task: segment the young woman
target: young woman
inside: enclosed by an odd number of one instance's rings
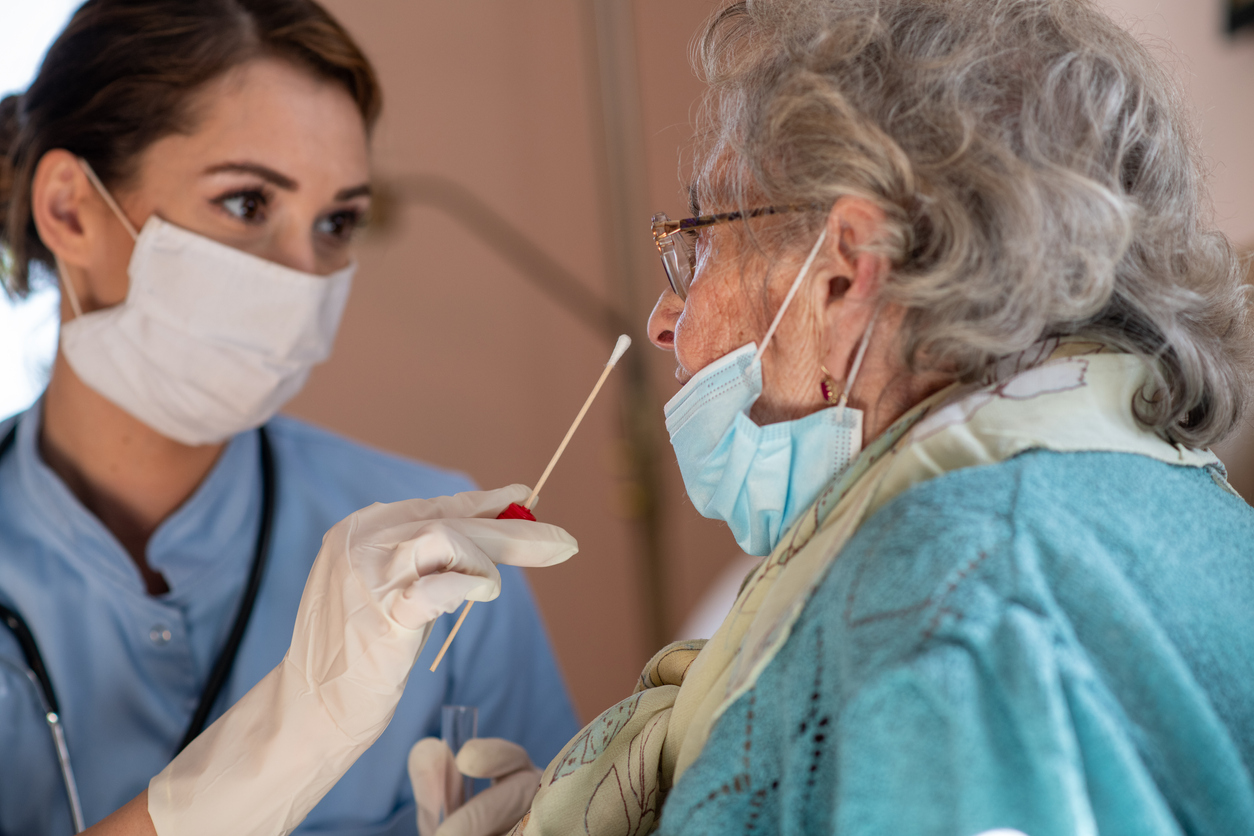
[[[369,134],[380,110],[380,94],[370,64],[342,28],[312,0],[89,0],[54,44],[29,91],[0,105],[0,234],[7,287],[25,293],[33,264],[57,273],[63,290],[61,344],[48,390],[33,408],[0,426],[0,607],[0,748],[0,834],[71,832],[63,759],[71,764],[85,823],[95,823],[141,792],[183,746],[284,660],[307,576],[327,528],[370,503],[454,494],[472,486],[462,476],[375,452],[275,413],[329,351],[352,278],[351,233],[369,207]],[[437,674],[415,675],[382,737],[310,815],[307,825],[323,833],[412,833],[415,812],[404,763],[414,741],[436,732],[442,703],[478,706],[481,733],[516,740],[541,764],[577,729],[573,713],[522,575],[504,570],[502,599],[470,621]],[[59,758],[46,722],[49,698],[58,712],[69,758]],[[496,499],[464,516],[491,515]]]

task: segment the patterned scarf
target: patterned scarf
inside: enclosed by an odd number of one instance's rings
[[[696,759],[723,711],[752,687],[789,637],[790,631],[829,567],[861,524],[883,505],[912,486],[956,469],[1001,462],[1027,450],[1122,452],[1143,455],[1171,464],[1194,467],[1219,464],[1214,454],[1173,445],[1137,423],[1131,407],[1150,382],[1144,361],[1090,342],[1050,340],[1001,362],[984,386],[972,392],[949,387],[916,406],[867,447],[852,467],[828,488],[749,577],[729,615],[709,641],[678,642],[662,650],[648,663],[634,694],[603,713],[570,742],[545,771],[530,813],[511,832],[520,836],[587,834],[594,836],[636,836],[656,827],[667,791]]]

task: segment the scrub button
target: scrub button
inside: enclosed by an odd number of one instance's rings
[[[158,624],[151,628],[149,634],[149,638],[152,643],[157,646],[162,646],[168,643],[172,637],[172,632],[166,625]]]

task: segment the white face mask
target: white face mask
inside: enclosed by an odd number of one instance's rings
[[[347,299],[355,264],[324,277],[288,268],[219,243],[151,216],[138,234],[84,160],[80,161],[93,184],[136,241],[128,269],[130,284],[126,300],[115,306],[84,315],[63,268],[59,272],[76,318],[61,327],[61,348],[68,363],[84,382],[135,417],[167,437],[189,445],[216,443],[266,422],[302,387],[312,367],[328,357]]]

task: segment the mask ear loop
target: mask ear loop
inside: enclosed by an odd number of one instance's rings
[[[138,240],[138,232],[100,180],[89,163],[81,157],[76,157],[78,162],[89,181],[134,240]]]
[[[54,254],[54,258],[60,284],[68,299],[75,318],[81,318],[83,315],[82,309],[74,287],[70,281],[64,264],[60,257]]]
[[[798,274],[773,320],[762,342],[754,357],[754,363],[759,362],[771,340],[786,311],[809,271],[827,235],[827,228],[825,224],[820,235],[810,251]]]
[[[75,157],[78,164],[93,187],[134,240],[138,240],[138,232],[100,180],[89,163],[83,157]],[[73,285],[69,280],[65,266],[60,257],[54,256],[61,286],[64,290],[76,319],[83,316],[82,308]]]
[[[875,324],[882,307],[882,303],[876,306],[861,341],[851,368],[837,405],[843,408],[847,405],[848,398],[866,353]]]

